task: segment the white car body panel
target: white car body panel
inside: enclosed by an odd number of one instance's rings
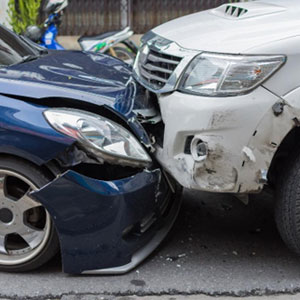
[[[160,97],[161,114],[165,124],[165,137],[163,149],[157,147],[157,158],[167,171],[171,173],[184,187],[209,191],[219,192],[246,193],[253,188],[253,182],[256,182],[255,189],[262,189],[264,182],[264,171],[269,167],[264,158],[266,150],[274,155],[276,148],[273,143],[279,143],[278,139],[269,135],[269,140],[263,143],[260,149],[251,149],[250,142],[259,124],[268,113],[279,98],[261,87],[249,95],[245,95],[238,99],[234,97],[222,98],[201,97],[190,95],[184,95],[179,92]],[[209,153],[208,158],[202,162],[196,162],[192,156],[182,152],[186,138],[191,135],[195,135],[195,139],[200,139],[208,145]],[[268,132],[272,131],[273,126],[270,122]],[[246,149],[250,149],[253,153],[253,158]],[[258,175],[257,170],[263,170]]]
[[[184,57],[170,78],[178,81],[165,92],[164,88],[157,92],[162,118],[165,126],[163,147],[156,145],[156,157],[166,170],[183,186],[187,188],[216,192],[225,192],[247,194],[261,191],[267,181],[267,175],[274,156],[284,139],[293,128],[300,125],[300,0],[263,0],[229,5],[236,6],[241,10],[231,15],[226,12],[226,4],[219,8],[194,14],[171,21],[152,30],[152,34],[158,36],[146,42],[149,48],[157,46],[162,55],[174,55],[174,44],[182,48],[182,52],[191,50],[193,55]],[[186,94],[177,90],[179,81],[191,59],[204,51],[218,53],[257,55],[285,55],[287,60],[280,70],[256,89],[246,94],[232,97],[208,97]],[[189,137],[192,137],[191,149],[195,140],[200,140],[206,144],[208,153],[200,162],[190,153],[185,153],[185,146]],[[140,80],[137,61],[134,68],[137,80],[152,91],[145,81]],[[164,39],[169,40],[171,44],[164,44]]]

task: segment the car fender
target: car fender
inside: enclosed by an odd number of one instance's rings
[[[53,159],[74,143],[74,140],[59,133],[50,126],[42,114],[47,108],[0,95],[0,150],[0,154],[8,154],[20,157],[32,162],[37,165],[42,165]]]
[[[278,101],[270,108],[258,125],[247,146],[243,149],[244,155],[244,161],[239,176],[239,192],[244,193],[253,192],[253,184],[254,182],[259,192],[267,181],[267,175],[274,157],[285,138],[295,127],[300,125],[300,100],[300,88],[298,88],[282,97],[278,97]]]

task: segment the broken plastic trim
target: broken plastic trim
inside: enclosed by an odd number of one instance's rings
[[[89,156],[87,152],[79,148],[76,143],[71,147],[67,148],[64,152],[59,154],[55,159],[61,167],[65,169],[66,168],[72,167],[78,165],[82,163],[91,164],[101,164],[105,163],[103,161],[101,162],[98,160]]]
[[[173,206],[165,220],[165,226],[158,230],[150,242],[133,254],[130,263],[126,264],[126,265],[110,268],[93,270],[83,271],[82,274],[91,275],[107,275],[120,274],[124,274],[130,271],[136,267],[147,257],[153,252],[164,239],[170,230],[173,226],[179,212],[181,204],[181,200],[180,197],[176,197]]]
[[[84,176],[70,169],[39,190],[31,194],[32,198],[42,203],[53,217],[56,228],[60,238],[63,268],[66,273],[77,274],[92,270],[107,270],[104,272],[122,273],[128,271],[144,259],[160,243],[171,227],[177,215],[180,205],[181,188],[177,185],[176,194],[172,194],[159,168],[151,171],[145,170],[132,176],[119,180],[99,180]],[[138,236],[130,236],[123,238],[124,230],[133,224],[143,225]],[[155,223],[144,223],[151,213],[155,213]],[[166,211],[164,205],[168,205]]]
[[[117,165],[110,164],[105,161],[101,162],[91,157],[75,143],[75,144],[68,148],[63,152],[59,154],[56,158],[47,163],[46,166],[55,176],[61,176],[65,171],[70,170],[77,172],[82,175],[87,176],[94,179],[103,180],[114,180],[121,179],[132,176],[142,171],[144,168],[131,167],[127,166]]]

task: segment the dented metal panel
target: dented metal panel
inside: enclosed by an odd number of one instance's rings
[[[245,194],[260,192],[267,183],[267,175],[273,159],[279,147],[286,136],[295,126],[299,126],[300,106],[299,102],[300,96],[300,88],[281,98],[262,87],[247,95],[230,98],[217,98],[186,95],[177,92],[159,98],[163,119],[165,123],[165,142],[163,147],[157,146],[156,156],[159,161],[184,187],[214,192],[225,192]],[[190,153],[185,153],[186,146],[194,148],[195,141],[203,142],[207,147],[207,153],[202,157],[195,157],[195,150],[191,149]],[[184,144],[192,137],[190,145]]]
[[[54,158],[75,142],[72,138],[68,137],[57,132],[49,125],[43,116],[44,108],[39,106],[21,101],[17,101],[8,97],[0,95],[0,107],[1,113],[0,120],[0,153],[14,155],[30,161],[38,165],[41,165]]]
[[[64,271],[68,273],[81,273],[85,271],[94,270],[111,269],[117,268],[115,273],[122,266],[130,266],[127,272],[137,264],[131,265],[132,256],[140,249],[149,244],[153,240],[155,244],[149,247],[153,250],[163,238],[170,228],[170,222],[174,221],[179,208],[178,201],[173,202],[174,198],[160,170],[156,169],[152,171],[145,170],[133,176],[119,180],[105,181],[90,178],[73,171],[68,171],[38,191],[31,194],[33,198],[41,202],[47,209],[51,215],[56,226],[60,240]],[[167,213],[169,225],[165,223],[161,208],[168,199],[170,203]],[[148,220],[151,214],[154,222],[144,232],[140,229],[144,220]],[[159,230],[166,225],[168,229],[160,238],[159,242],[154,238]],[[170,208],[177,204],[176,211]],[[144,257],[140,256],[139,263]]]
[[[297,110],[286,104],[283,111],[279,116],[272,106],[258,125],[255,131],[255,135],[252,136],[247,146],[250,149],[255,161],[251,160],[246,160],[240,173],[240,191],[245,193],[249,192],[260,191],[266,183],[266,174],[270,167],[273,158],[282,141],[285,137],[295,126],[293,119],[297,113]],[[282,103],[282,99],[278,99],[277,103]],[[256,185],[257,190],[254,189]]]
[[[274,104],[282,100],[261,86],[250,94],[237,97],[215,98],[186,95],[176,92],[170,95],[160,96],[159,101],[165,126],[165,140],[163,148],[157,147],[157,158],[164,167],[184,186],[188,188],[217,192],[247,193],[259,191],[263,186],[263,175],[268,168],[280,142],[293,126],[290,115],[284,117],[284,113],[276,116],[273,110]],[[190,145],[193,146],[193,141],[197,140],[205,142],[208,148],[207,158],[197,161],[193,155],[184,152],[186,140],[190,136],[194,137]],[[276,134],[279,129],[283,134]]]

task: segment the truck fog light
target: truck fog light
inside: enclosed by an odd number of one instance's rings
[[[194,160],[198,162],[205,160],[207,158],[208,152],[207,144],[201,140],[197,138],[194,138],[191,144],[191,153]]]

